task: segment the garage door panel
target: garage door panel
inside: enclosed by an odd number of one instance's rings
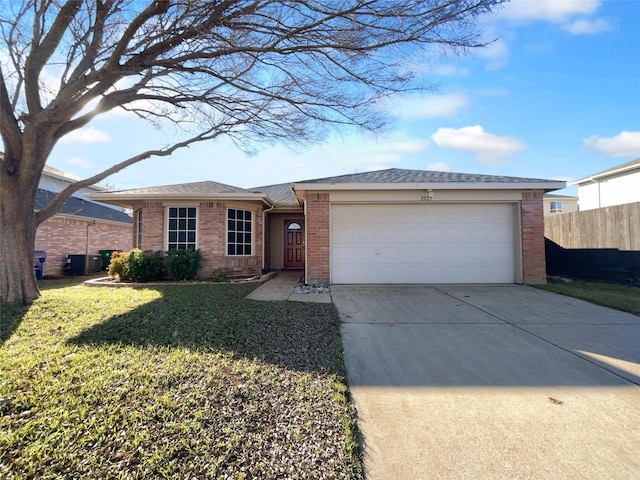
[[[509,204],[473,205],[469,204],[353,205],[334,205],[331,214],[331,274],[333,283],[510,283],[514,281],[514,208]]]

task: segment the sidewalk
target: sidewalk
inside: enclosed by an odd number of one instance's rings
[[[332,302],[330,292],[318,293],[313,292],[307,293],[303,293],[296,288],[303,280],[303,271],[278,271],[274,277],[267,281],[247,296],[248,299],[263,301],[278,301],[283,300],[305,302],[328,303]]]

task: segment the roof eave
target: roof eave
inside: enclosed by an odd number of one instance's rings
[[[194,194],[172,193],[168,194],[158,193],[144,193],[120,195],[116,193],[91,193],[86,196],[92,200],[114,205],[130,207],[135,203],[142,201],[208,201],[260,201],[271,208],[274,204],[268,196],[257,194],[235,194],[231,193],[223,194]]]
[[[292,187],[294,191],[322,191],[369,190],[457,190],[539,190],[552,191],[562,189],[566,187],[566,182],[562,181],[544,181],[540,182],[524,182],[520,183],[504,182],[437,182],[385,183],[294,183]]]
[[[599,173],[577,180],[568,183],[569,186],[573,186],[578,185],[589,183],[596,183],[600,180],[617,175],[626,172],[636,170],[640,170],[640,163],[636,163],[631,165],[627,165],[623,167]]]

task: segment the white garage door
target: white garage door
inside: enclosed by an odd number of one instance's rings
[[[398,204],[392,205],[334,204],[331,209],[331,283],[514,283],[514,210],[511,204]]]

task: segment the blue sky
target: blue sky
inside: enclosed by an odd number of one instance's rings
[[[570,181],[640,157],[640,0],[514,0],[505,8],[482,22],[487,40],[498,39],[489,47],[462,58],[430,58],[425,74],[436,89],[428,94],[414,94],[395,98],[384,106],[396,115],[396,120],[382,135],[333,135],[323,144],[293,151],[281,145],[268,146],[249,157],[227,140],[197,144],[168,158],[146,160],[102,181],[116,189],[211,180],[243,187],[249,187],[395,167],[555,179]],[[88,176],[141,151],[167,144],[176,136],[172,128],[157,129],[127,114],[110,113],[80,132],[64,138],[50,157],[50,165],[81,177]],[[575,187],[558,193],[577,194]]]

